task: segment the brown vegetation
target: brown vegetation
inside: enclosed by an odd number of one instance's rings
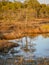
[[[18,47],[19,45],[16,43],[17,44],[9,42],[5,40],[0,40],[0,52],[4,52],[7,53],[10,49],[14,47]]]
[[[48,34],[49,32],[49,6],[48,6],[45,4],[41,4],[36,0],[25,0],[24,3],[18,2],[19,1],[10,2],[6,0],[7,1],[2,0],[0,3],[0,39],[13,39],[20,38],[24,36],[33,36],[33,37],[38,35],[41,34]]]
[[[15,22],[11,21],[13,22],[7,21],[6,22],[2,21],[0,23],[1,23],[0,26],[0,39],[13,39],[20,38],[24,36],[33,36],[33,37],[38,35],[41,34],[48,34],[49,32],[49,20],[47,20],[41,19],[43,20],[39,19],[40,20],[36,19],[32,21],[23,21],[25,22],[19,21],[20,22],[14,21]]]

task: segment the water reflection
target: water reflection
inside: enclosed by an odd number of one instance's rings
[[[13,57],[14,56],[20,55],[21,56],[22,55],[24,57],[33,57],[31,58],[36,57],[49,57],[49,38],[44,38],[44,37],[40,35],[41,36],[39,36],[35,38],[27,37],[28,38],[24,37],[20,39],[14,40],[9,40],[9,42],[14,42],[20,44],[20,47],[15,47],[13,48],[9,51],[7,56]],[[29,49],[28,51],[27,49],[28,49]],[[26,49],[27,51],[26,53]],[[26,45],[27,45],[27,46],[26,47]]]

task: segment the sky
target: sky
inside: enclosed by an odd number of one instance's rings
[[[49,4],[49,0],[37,0],[41,3]]]
[[[41,3],[49,4],[49,0],[37,0]],[[18,0],[23,2],[25,0]]]

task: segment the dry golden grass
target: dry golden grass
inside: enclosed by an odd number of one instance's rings
[[[43,19],[38,20],[37,18],[37,20],[35,19],[32,21],[18,21],[14,20],[8,21],[9,20],[3,21],[5,20],[1,21],[0,20],[1,25],[0,23],[0,39],[13,39],[20,38],[24,36],[33,36],[33,37],[40,34],[44,34],[49,33],[49,21],[47,21]]]

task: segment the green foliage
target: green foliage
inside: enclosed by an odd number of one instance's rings
[[[18,20],[22,21],[22,20],[24,21],[26,19],[26,16],[28,20],[32,20],[33,18],[49,18],[49,5],[46,5],[46,4],[40,4],[37,0],[25,0],[25,2],[23,3],[18,1],[10,2],[9,1],[2,1],[2,2],[0,2],[0,19],[3,19],[7,17],[12,19],[11,17],[12,17],[12,15],[11,14],[13,14],[13,17],[16,18]],[[10,11],[12,11],[12,13]],[[15,15],[15,16],[14,16]]]
[[[44,4],[41,5],[40,13],[40,17],[44,18],[48,18],[49,16],[49,7]]]
[[[20,2],[15,2],[14,5],[16,9],[23,8],[23,4]]]
[[[30,8],[35,8],[39,6],[40,3],[36,0],[25,0],[25,6],[30,7],[28,8],[32,7]]]

